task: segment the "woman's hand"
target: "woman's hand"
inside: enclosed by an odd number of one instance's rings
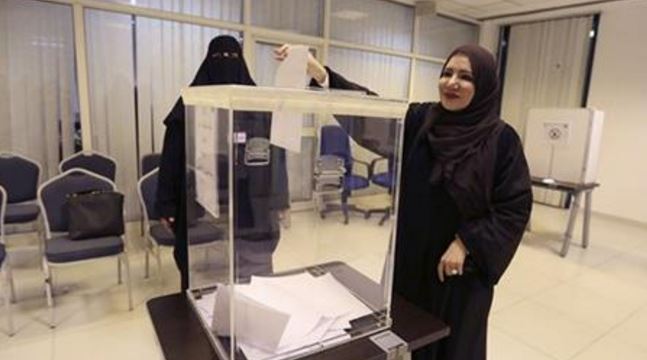
[[[441,258],[437,268],[438,276],[441,282],[444,282],[446,276],[454,276],[463,274],[463,267],[468,251],[460,238],[457,237],[449,246]]]
[[[310,77],[314,78],[319,84],[324,83],[327,77],[327,72],[325,68],[318,62],[310,52],[308,52],[307,73]],[[286,44],[274,49],[274,58],[278,61],[282,61],[288,57],[290,51],[291,45],[289,44]]]
[[[163,218],[164,217],[160,218],[160,221],[164,227],[168,229],[169,231],[173,232],[173,226],[175,222],[175,220],[173,217]]]

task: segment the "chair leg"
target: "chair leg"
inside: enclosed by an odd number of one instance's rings
[[[122,278],[122,264],[121,257],[119,257],[117,258],[118,276],[118,284],[120,285],[123,283]]]
[[[155,252],[156,257],[157,267],[157,271],[160,283],[161,283],[162,279],[162,274],[161,255],[161,248],[160,246],[156,246],[156,254]]]
[[[47,303],[49,310],[49,325],[51,329],[55,328],[55,319],[54,304],[52,284],[52,276],[51,271],[47,262],[46,258],[43,258],[43,269],[45,277],[45,287]]]
[[[8,264],[5,264],[5,271],[3,271],[5,278],[5,284],[6,288],[4,292],[4,301],[6,310],[7,318],[8,332],[9,336],[14,336],[14,331],[13,316],[11,312],[11,296],[12,298],[11,289],[11,284],[13,283],[10,268]]]
[[[380,220],[379,222],[379,226],[382,226],[390,217],[390,210],[386,210],[385,214],[383,216]]]
[[[9,290],[10,300],[12,303],[16,303],[17,299],[16,294],[15,285],[11,268],[9,264],[9,260],[7,258],[7,263],[5,264],[6,268],[7,283],[9,287]]]
[[[342,211],[344,219],[344,223],[346,226],[349,222],[349,218],[348,199],[348,195],[344,194],[342,194],[342,198],[341,203]]]
[[[149,268],[150,256],[149,249],[146,249],[145,254],[145,279],[148,279],[150,274],[149,273]]]
[[[44,246],[45,238],[44,225],[42,215],[39,215],[38,219],[36,220],[37,224],[37,238],[39,255],[44,257]]]
[[[125,265],[126,279],[127,284],[128,296],[129,311],[133,311],[132,287],[131,280],[130,266],[128,257],[126,253],[121,254],[119,257],[124,264]]]

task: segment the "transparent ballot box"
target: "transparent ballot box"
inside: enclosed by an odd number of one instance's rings
[[[189,298],[221,359],[291,359],[304,358],[328,348],[388,329],[391,323],[390,315],[391,287],[402,128],[407,103],[347,91],[299,90],[229,85],[185,88],[181,94],[186,107],[186,182],[190,275]]]

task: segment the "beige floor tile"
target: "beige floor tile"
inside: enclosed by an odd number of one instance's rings
[[[616,277],[621,280],[631,283],[637,286],[647,289],[647,254],[637,253],[628,254],[621,256],[599,266],[598,269],[606,274]]]
[[[161,353],[157,346],[153,329],[145,309],[141,306],[135,313],[126,315],[121,314],[114,317],[118,318],[108,323],[101,322],[90,325],[82,326],[58,332],[55,337],[55,360],[72,359],[87,359],[90,354],[92,359],[115,359],[126,360],[149,359],[162,359]]]
[[[527,300],[495,314],[491,317],[491,323],[494,328],[498,329],[517,340],[535,349],[541,349],[551,356],[561,360],[569,359],[590,344],[598,337],[602,335],[602,331],[593,329],[589,326],[578,322],[569,318],[560,312],[531,301]]]
[[[587,268],[575,262],[561,258],[552,247],[552,245],[543,245],[542,242],[553,241],[533,233],[526,233],[511,266],[512,269],[518,266],[523,267],[534,272],[540,273],[549,278],[561,281],[568,280],[580,274],[587,269]]]
[[[640,348],[647,353],[647,343],[646,339],[647,329],[647,305],[636,312],[626,321],[621,324],[612,331],[611,334],[615,339],[627,344]]]
[[[622,280],[611,274],[608,274],[601,270],[596,269],[592,269],[572,279],[569,283],[588,289],[595,292],[599,292],[603,293],[605,297],[626,305],[626,306],[634,308],[640,307],[647,304],[647,290],[639,286],[635,283]]]
[[[487,349],[488,359],[505,360],[553,360],[556,359],[538,349],[533,348],[494,328],[489,328]]]
[[[508,269],[501,279],[495,290],[496,291],[512,289],[516,293],[525,297],[541,292],[556,286],[563,282],[562,280],[548,276],[538,271],[534,268],[526,265],[515,259],[515,263]]]
[[[599,289],[595,290],[585,287],[577,285],[571,282],[568,282],[529,298],[552,309],[556,310],[581,323],[589,325],[596,329],[605,330],[609,330],[628,318],[638,307],[637,303],[632,301],[624,301],[619,299],[606,296],[606,289]]]
[[[500,286],[495,289],[493,302],[491,310],[491,314],[497,313],[504,309],[506,309],[517,304],[522,301],[529,296],[521,292],[515,291],[514,287],[510,286]]]
[[[30,341],[17,344],[3,344],[0,348],[0,359],[5,360],[30,360],[32,359],[53,360],[55,355],[54,348],[54,340],[51,338],[37,339],[30,339]]]
[[[612,336],[605,336],[597,341],[577,355],[571,360],[608,360],[612,359],[631,360],[642,360],[647,359],[647,350],[618,341]]]

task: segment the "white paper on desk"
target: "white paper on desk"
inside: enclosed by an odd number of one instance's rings
[[[278,349],[293,345],[302,342],[304,335],[312,332],[324,316],[308,306],[308,304],[294,297],[277,287],[260,284],[255,284],[245,287],[236,288],[238,292],[255,301],[263,304],[269,307],[290,315],[289,321],[282,334],[281,339],[278,345],[275,349],[271,349],[273,353]]]
[[[268,359],[277,360],[289,357],[293,357],[300,354],[315,350],[322,347],[331,346],[344,341],[350,339],[350,335],[344,331],[336,330],[328,330],[318,341],[305,343],[300,347],[283,348],[274,353],[265,351],[246,344],[238,344],[248,360],[264,360]]]
[[[267,351],[273,351],[280,346],[280,342],[290,321],[290,315],[275,308],[270,307],[247,296],[241,289],[246,289],[247,285],[237,285],[234,290],[235,332],[237,341]],[[212,327],[219,336],[229,336],[231,331],[230,316],[231,287],[222,285],[218,287],[214,307]]]
[[[299,153],[301,149],[301,138],[303,123],[303,114],[298,112],[276,111],[273,113],[272,120],[270,142],[275,145]],[[306,70],[309,51],[306,46],[293,46],[290,50],[288,57],[279,63],[275,77],[274,86],[285,88],[305,89],[308,83],[308,78]]]
[[[195,300],[196,302],[197,308],[199,312],[205,320],[207,324],[213,324],[213,318],[214,310],[215,306],[216,292],[208,294],[204,295],[200,298]]]
[[[330,273],[316,277],[307,272],[295,275],[280,277],[262,277],[252,276],[251,284],[262,284],[282,289],[293,296],[327,317],[335,319],[331,327],[332,330],[342,330],[350,327],[350,321],[357,318],[371,314],[373,311],[355,296]]]
[[[303,272],[298,274],[278,277],[272,277],[252,276],[251,280],[251,284],[263,284],[269,286],[274,286],[280,288],[291,295],[308,304],[312,308],[321,313],[325,316],[331,318],[336,318],[349,312],[343,306],[339,308],[338,303],[332,303],[328,297],[330,295],[321,293],[321,287],[318,283],[322,282],[308,272]]]
[[[219,217],[218,197],[217,188],[217,159],[216,155],[217,149],[216,123],[214,110],[208,108],[196,107],[194,121],[195,149],[195,166],[194,166],[196,193],[196,201],[214,217]]]
[[[317,277],[317,285],[316,292],[326,294],[326,298],[332,307],[345,309],[344,315],[338,317],[336,321],[331,327],[331,329],[342,329],[350,327],[350,321],[373,313],[373,310],[366,305],[354,295],[331,274],[327,274]]]

